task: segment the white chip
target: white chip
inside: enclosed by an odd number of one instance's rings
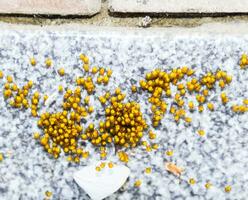
[[[97,164],[85,167],[78,171],[74,173],[73,177],[77,184],[94,200],[100,200],[105,198],[109,196],[115,192],[124,185],[124,184],[129,176],[130,172],[129,168],[123,165],[116,165],[115,164],[113,168],[108,168],[108,166],[105,166],[105,168],[98,172],[95,168],[96,168]]]

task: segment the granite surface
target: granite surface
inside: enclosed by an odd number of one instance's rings
[[[115,31],[106,29],[61,30],[40,28],[23,28],[19,29],[2,29],[0,33],[0,69],[6,74],[13,75],[16,83],[21,86],[28,80],[33,80],[35,84],[33,91],[37,90],[48,95],[57,94],[58,85],[73,87],[75,78],[81,73],[81,63],[78,57],[81,52],[88,55],[92,64],[112,68],[114,72],[110,84],[106,87],[97,87],[97,94],[103,94],[105,90],[119,86],[127,93],[128,99],[135,99],[141,103],[145,117],[150,125],[150,113],[147,101],[148,94],[136,95],[130,95],[129,86],[143,78],[145,73],[157,67],[167,70],[185,65],[194,68],[197,76],[207,71],[220,68],[233,75],[233,83],[225,89],[231,101],[225,106],[221,105],[219,95],[221,91],[217,88],[210,96],[216,107],[216,112],[190,113],[193,121],[191,126],[187,126],[183,123],[175,124],[171,115],[166,114],[161,125],[155,131],[158,137],[155,141],[160,145],[159,150],[147,153],[143,147],[127,151],[130,157],[130,161],[127,165],[131,170],[131,175],[128,181],[120,191],[112,195],[109,199],[149,199],[198,200],[209,199],[216,200],[233,199],[246,200],[248,193],[248,175],[246,175],[248,156],[248,122],[248,114],[239,115],[231,113],[230,108],[233,103],[241,103],[244,97],[248,98],[248,70],[239,70],[238,61],[241,54],[248,51],[248,34],[220,34],[196,33],[192,34],[188,31],[168,32],[163,30],[155,31],[132,30],[128,31],[120,29]],[[79,165],[68,163],[63,156],[57,160],[50,158],[36,142],[32,137],[34,131],[39,131],[36,125],[36,119],[32,118],[29,111],[20,111],[10,108],[3,99],[1,88],[0,93],[0,150],[4,155],[4,160],[0,164],[0,200],[9,200],[44,199],[46,190],[53,192],[51,199],[88,199],[87,195],[77,185],[72,178],[72,173],[81,167],[98,160],[99,156],[89,144],[85,146],[90,152],[90,159],[82,160]],[[186,170],[180,180],[166,171],[164,165],[165,161],[173,161]],[[97,116],[101,118],[104,110],[93,96],[90,101],[94,103],[96,110],[92,116],[88,118],[86,124],[93,121],[97,121]],[[44,61],[47,56],[53,59],[53,65],[51,69],[44,68]],[[59,77],[56,71],[59,67],[64,67],[67,73],[65,77]],[[49,111],[57,110],[56,105],[60,105],[62,98],[58,93],[54,106]],[[29,66],[29,57],[35,57],[38,63],[36,67]],[[195,133],[200,128],[206,130],[206,136],[200,137]],[[163,153],[168,149],[174,149],[174,155],[169,158]],[[133,188],[135,179],[143,180],[140,188]],[[227,185],[231,185],[233,190],[229,193],[225,193],[223,188]],[[206,190],[204,185],[209,180],[213,185],[212,189]],[[192,177],[196,179],[196,184],[191,186],[186,182]],[[152,173],[148,175],[143,172],[146,167],[152,167]],[[111,153],[110,159],[119,163],[117,156]],[[4,81],[0,80],[0,87],[3,87]]]

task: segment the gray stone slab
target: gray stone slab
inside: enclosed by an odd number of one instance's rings
[[[109,9],[111,12],[130,13],[244,13],[248,12],[248,0],[109,0]]]
[[[87,117],[87,123],[98,124],[98,120],[104,120],[103,108],[98,100],[98,96],[119,86],[126,95],[125,102],[134,100],[139,102],[150,128],[150,106],[147,94],[143,92],[135,95],[131,94],[130,87],[134,82],[142,79],[146,73],[158,67],[166,71],[170,69],[187,65],[196,70],[196,77],[200,76],[207,71],[221,69],[226,71],[233,76],[232,84],[224,89],[231,101],[225,106],[221,105],[219,97],[220,92],[219,88],[210,92],[208,99],[214,103],[216,109],[213,113],[206,110],[202,113],[187,111],[187,116],[192,117],[192,125],[176,124],[170,114],[166,113],[161,125],[154,131],[158,136],[152,143],[159,143],[159,149],[148,153],[141,147],[125,150],[131,158],[128,165],[132,173],[130,178],[123,188],[123,191],[114,193],[110,199],[169,199],[247,199],[247,186],[248,174],[244,173],[247,169],[248,157],[248,133],[247,112],[242,115],[234,115],[229,112],[232,104],[240,104],[243,98],[248,98],[247,84],[248,76],[247,70],[241,70],[238,63],[241,54],[247,52],[248,42],[248,24],[217,25],[192,28],[140,29],[115,28],[115,29],[75,26],[40,27],[28,26],[7,26],[0,24],[0,68],[5,76],[0,82],[0,152],[4,154],[4,159],[0,164],[0,200],[25,199],[44,199],[46,189],[54,194],[50,199],[89,199],[73,180],[72,173],[86,165],[99,161],[99,154],[94,151],[94,147],[87,142],[83,148],[90,151],[89,160],[82,159],[79,165],[66,162],[64,154],[57,160],[52,159],[33,138],[33,132],[42,132],[37,126],[37,118],[30,117],[30,110],[18,110],[9,107],[2,94],[6,76],[11,75],[17,85],[22,86],[30,79],[35,83],[29,94],[39,91],[42,96],[46,94],[52,99],[56,93],[55,102],[48,111],[55,112],[60,111],[60,106],[64,96],[57,91],[59,85],[70,88],[75,88],[75,77],[84,76],[79,56],[82,52],[90,57],[90,65],[114,69],[108,86],[102,86],[96,85],[96,95],[91,97],[91,103],[94,107],[95,111]],[[166,172],[164,168],[164,162],[169,160],[175,162],[186,170],[179,179]],[[118,159],[112,148],[107,158],[119,164]],[[170,147],[175,151],[172,158],[165,157],[165,151]],[[53,59],[51,68],[45,67],[44,62],[47,57]],[[195,132],[200,128],[206,131],[206,136],[200,138]],[[65,77],[58,76],[57,71],[62,65],[65,69]],[[141,188],[136,188],[132,185],[136,179],[142,180]],[[196,178],[197,183],[191,186],[187,182],[190,177]],[[148,175],[143,174],[145,167],[152,167],[152,173]],[[211,189],[206,190],[203,185],[208,181],[214,185]],[[224,188],[227,184],[232,186],[232,190],[229,194],[224,192]],[[37,62],[35,67],[30,66],[30,60],[33,56]],[[185,103],[196,98],[187,93]],[[169,107],[171,103],[165,98]]]
[[[7,0],[9,1],[4,0],[0,0],[0,13],[17,14],[39,14],[60,15],[83,15],[90,16],[95,14],[99,12],[101,7],[101,0]]]

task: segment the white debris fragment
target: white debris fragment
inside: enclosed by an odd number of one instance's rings
[[[142,18],[141,22],[139,24],[140,27],[146,27],[150,26],[150,25],[152,21],[152,20],[150,16],[144,16],[146,17]]]
[[[77,184],[94,200],[100,200],[105,198],[109,196],[115,192],[124,185],[124,184],[129,176],[130,172],[129,168],[123,165],[116,165],[115,164],[113,168],[110,168],[106,167],[100,171],[96,171],[96,169],[95,169],[97,165],[93,165],[82,168],[81,170],[80,170],[74,173],[73,177]]]

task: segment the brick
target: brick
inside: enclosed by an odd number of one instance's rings
[[[95,14],[100,11],[101,5],[101,0],[0,0],[0,13],[11,14],[38,14],[59,15],[83,15],[90,16]]]
[[[248,0],[110,0],[109,4],[109,8],[110,12],[129,13],[248,13]]]

